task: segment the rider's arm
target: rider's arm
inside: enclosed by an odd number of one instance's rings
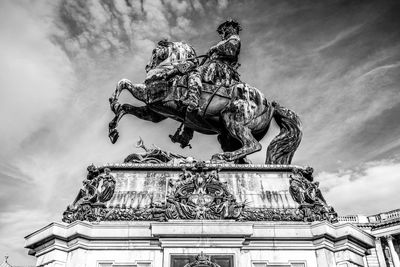
[[[240,39],[238,38],[231,38],[223,42],[218,44],[210,49],[210,54],[215,54],[221,57],[228,59],[236,59],[240,51]]]
[[[193,60],[188,60],[186,61],[173,64],[174,68],[174,73],[177,74],[179,74],[178,73],[182,75],[187,73],[187,72],[191,71],[197,67],[198,66],[197,61]]]

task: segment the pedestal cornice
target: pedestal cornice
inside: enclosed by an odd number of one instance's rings
[[[113,249],[117,250],[136,249],[162,249],[166,247],[191,247],[237,247],[243,250],[266,249],[307,250],[324,248],[334,251],[349,249],[358,254],[363,254],[365,250],[374,247],[374,237],[350,224],[333,225],[327,222],[308,223],[304,222],[283,223],[277,222],[263,222],[197,221],[145,222],[108,222],[92,223],[79,221],[69,224],[55,222],[50,224],[26,237],[26,247],[37,253],[41,254],[53,249],[57,249],[68,252],[80,248],[88,250],[99,249]]]

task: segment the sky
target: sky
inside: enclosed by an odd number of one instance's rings
[[[172,144],[167,136],[180,125],[170,119],[157,124],[140,120],[132,116],[125,116],[119,126],[120,138],[114,146],[108,140],[108,123],[113,117],[108,102],[118,80],[126,77],[136,83],[143,82],[145,75],[144,68],[157,41],[164,38],[174,41],[184,41],[193,46],[199,55],[206,53],[208,49],[219,41],[216,26],[229,17],[236,18],[242,25],[241,39],[240,72],[242,80],[260,89],[267,98],[295,111],[301,118],[303,125],[303,140],[293,159],[293,164],[314,167],[316,177],[328,202],[342,215],[353,214],[373,214],[399,208],[400,164],[400,3],[396,1],[329,0],[325,1],[310,0],[300,1],[291,0],[243,1],[118,0],[112,1],[101,0],[69,1],[60,0],[22,1],[1,0],[0,5],[0,133],[1,138],[0,163],[0,256],[9,255],[9,263],[21,265],[34,264],[35,258],[27,255],[23,237],[53,221],[60,221],[66,206],[71,203],[80,187],[88,165],[121,162],[128,154],[140,151],[134,146],[140,135],[147,145],[155,144],[165,150],[205,160],[221,150],[215,136],[195,135],[192,143],[193,149],[182,149],[176,144]],[[251,156],[253,163],[264,163],[267,144],[278,132],[277,125],[273,126],[262,142],[263,150]],[[125,93],[120,102],[143,105]]]

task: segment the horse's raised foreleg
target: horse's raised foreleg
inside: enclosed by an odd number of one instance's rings
[[[127,79],[123,79],[118,82],[115,90],[110,98],[109,97],[110,106],[112,110],[115,114],[118,112],[119,103],[118,102],[119,97],[124,90],[127,90],[132,96],[141,101],[146,102],[146,86],[143,84],[132,84],[132,82]]]
[[[109,137],[112,143],[116,142],[119,136],[119,134],[116,128],[121,118],[126,114],[130,114],[134,115],[138,118],[154,122],[158,122],[166,118],[150,110],[147,106],[141,107],[137,107],[127,104],[121,105],[118,100],[123,90],[127,90],[132,96],[141,101],[146,102],[146,86],[143,84],[132,84],[132,82],[126,79],[123,79],[118,82],[115,90],[112,95],[109,99],[110,105],[111,110],[114,112],[115,116],[109,124]]]
[[[119,105],[118,102],[115,106],[118,104],[118,108],[116,107],[115,108],[115,112],[113,109],[113,111],[115,114],[114,118],[110,121],[109,126],[109,136],[110,140],[113,144],[118,140],[119,136],[119,134],[116,128],[120,119],[127,113],[122,110],[121,110]]]
[[[274,103],[274,108],[275,106],[273,117],[280,128],[280,133],[273,139],[268,147],[267,151],[266,164],[291,164],[292,159],[294,154],[300,143],[302,136],[300,119],[298,117],[294,112],[290,110],[280,106],[276,103]]]
[[[116,142],[119,136],[119,134],[116,128],[120,120],[124,115],[129,114],[133,115],[141,119],[157,123],[167,118],[158,114],[153,111],[147,106],[136,107],[129,104],[125,104],[121,105],[114,104],[115,111],[113,110],[116,114],[112,121],[109,124],[109,137],[112,143]]]
[[[122,104],[121,108],[126,114],[130,114],[135,116],[140,119],[157,123],[166,119],[166,117],[155,112],[151,110],[148,106],[144,106],[138,107],[128,104]]]

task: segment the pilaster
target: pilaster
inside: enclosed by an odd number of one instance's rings
[[[384,254],[380,237],[377,237],[375,240],[376,249],[378,260],[380,267],[387,267],[385,259]]]
[[[400,263],[399,256],[395,250],[393,243],[393,237],[390,235],[386,236],[388,244],[389,245],[390,251],[392,258],[394,266],[395,267],[400,267]]]

